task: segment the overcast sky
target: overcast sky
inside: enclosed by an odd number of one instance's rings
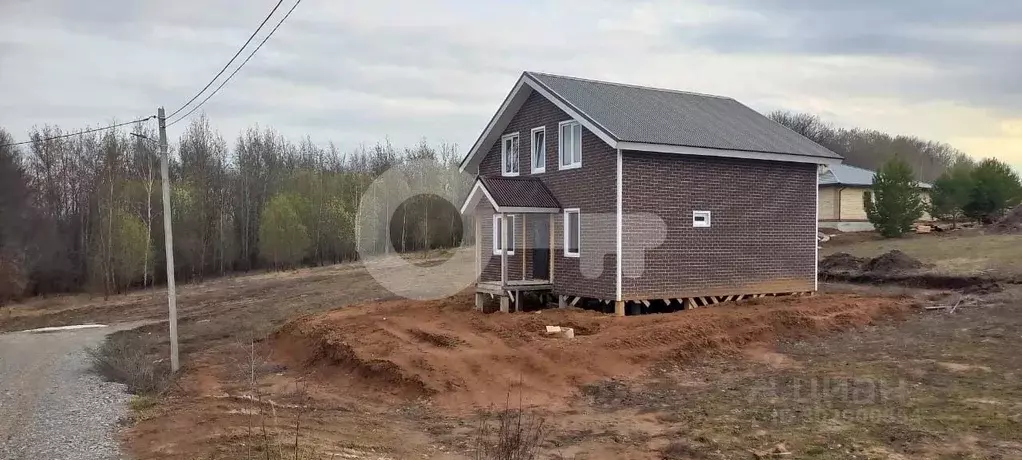
[[[305,0],[286,23],[225,89],[203,107],[214,125],[232,144],[239,131],[252,124],[271,126],[296,140],[308,134],[318,144],[333,140],[343,149],[388,138],[401,147],[423,138],[470,147],[523,69],[731,96],[761,112],[781,108],[815,113],[840,126],[858,126],[946,141],[976,157],[993,156],[1022,167],[1022,3],[1016,0],[964,1],[932,0],[667,0],[659,1],[585,0],[502,2],[475,1]],[[0,124],[22,141],[31,126],[51,123],[69,129],[152,114],[159,104],[173,111],[199,90],[232,55],[272,7],[276,0],[0,0]],[[183,123],[170,128],[171,139],[178,139]],[[286,0],[277,15],[282,15],[294,0]]]

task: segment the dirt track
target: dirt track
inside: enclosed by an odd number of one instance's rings
[[[100,377],[89,373],[85,348],[98,345],[106,335],[118,329],[109,327],[37,334],[21,332],[0,335],[0,458],[53,459],[106,459],[121,458],[115,432],[116,421],[126,410],[124,405],[130,395],[124,393],[122,385],[100,381]],[[121,328],[129,328],[137,325],[126,324]]]

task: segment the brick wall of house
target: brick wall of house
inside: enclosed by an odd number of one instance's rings
[[[563,295],[574,295],[603,299],[614,299],[616,292],[616,235],[615,231],[616,193],[616,151],[587,129],[582,128],[582,168],[558,170],[558,123],[572,118],[535,91],[527,100],[502,134],[519,132],[520,160],[520,177],[531,176],[531,129],[542,126],[546,127],[546,172],[534,176],[541,178],[563,207],[580,209],[582,227],[581,250],[582,258],[563,257],[563,215],[552,215],[550,226],[555,233],[553,251],[555,293]],[[497,140],[482,160],[479,171],[481,175],[499,177],[501,173],[501,142]],[[484,210],[480,214],[482,233],[480,240],[484,251],[492,252],[492,217]],[[483,268],[482,280],[500,280],[500,258],[493,256]],[[518,253],[511,258],[508,274],[516,273],[521,278],[522,262]],[[603,268],[599,275],[591,278],[583,275],[582,263]],[[519,224],[516,235],[524,237]],[[598,270],[585,270],[593,276]],[[531,272],[531,265],[526,265],[526,269]]]
[[[816,165],[625,151],[623,155],[623,273],[642,273],[638,278],[622,277],[622,297],[626,300],[757,293],[812,291],[815,283]],[[667,237],[661,246],[646,250],[642,261],[637,257],[644,240],[642,225],[629,225],[628,213],[653,212],[666,222]],[[692,214],[695,210],[711,212],[711,227],[693,229]]]

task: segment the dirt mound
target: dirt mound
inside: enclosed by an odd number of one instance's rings
[[[841,273],[839,274],[858,273],[880,275],[901,273],[924,267],[923,263],[899,250],[892,250],[879,256],[872,258],[861,258],[841,252],[822,258],[819,263],[820,271],[824,274]]]
[[[825,257],[820,260],[819,265],[820,269],[829,271],[838,270],[853,270],[857,271],[861,270],[870,259],[856,257],[844,252],[839,252]]]
[[[869,260],[863,268],[867,271],[878,273],[891,273],[900,272],[922,268],[923,264],[918,260],[911,257],[899,250],[891,250],[891,251]]]
[[[271,337],[272,359],[299,373],[308,373],[341,391],[389,400],[427,398],[444,407],[463,410],[503,403],[510,385],[521,386],[527,405],[561,404],[583,384],[609,378],[636,378],[653,365],[671,365],[704,355],[735,354],[749,344],[870,324],[877,318],[900,316],[911,309],[912,300],[832,294],[797,298],[784,298],[677,313],[620,318],[572,308],[513,314],[485,314],[474,311],[471,295],[464,294],[441,301],[398,300],[358,305],[323,314],[303,317],[286,324]],[[570,326],[576,329],[576,339],[565,339],[544,334],[546,325]]]
[[[1003,217],[989,227],[990,230],[997,233],[1003,233],[1007,234],[1014,233],[1022,233],[1022,205],[1019,205],[1011,210]]]

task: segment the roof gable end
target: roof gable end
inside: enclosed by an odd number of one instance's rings
[[[462,162],[461,169],[475,168],[532,92],[537,92],[615,149],[681,154],[717,156],[825,164],[841,163],[839,155],[792,131],[733,99],[727,97],[561,76],[535,72],[523,72],[515,86]]]

